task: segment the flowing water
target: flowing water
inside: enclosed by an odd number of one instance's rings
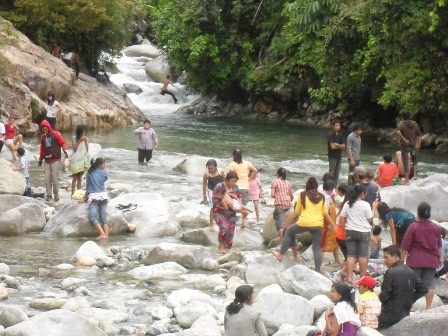
[[[157,192],[173,202],[183,200],[201,202],[201,176],[188,177],[172,169],[189,155],[198,155],[217,158],[226,164],[230,163],[232,149],[237,147],[242,149],[244,157],[260,169],[260,175],[264,188],[265,197],[269,199],[270,184],[278,167],[285,167],[289,172],[288,178],[296,189],[303,186],[310,174],[320,178],[328,168],[326,157],[326,129],[276,124],[252,123],[233,120],[199,119],[195,116],[176,114],[179,105],[173,104],[170,96],[159,94],[160,84],[151,82],[144,72],[143,64],[131,58],[124,57],[118,60],[119,73],[111,77],[116,84],[137,83],[143,89],[143,93],[129,95],[133,101],[152,122],[160,141],[160,148],[155,151],[150,166],[138,166],[137,161],[136,140],[131,127],[120,129],[91,131],[88,135],[91,142],[102,144],[102,154],[107,160],[107,168],[111,183],[121,183],[133,191]],[[33,297],[52,286],[55,291],[61,279],[69,275],[88,279],[88,287],[98,300],[106,299],[113,294],[115,300],[121,300],[131,307],[138,304],[131,300],[141,290],[150,289],[155,292],[163,292],[160,286],[156,287],[133,280],[124,272],[133,266],[104,270],[78,269],[74,271],[59,271],[54,269],[55,265],[68,262],[82,243],[88,239],[80,238],[57,238],[42,233],[13,237],[0,237],[0,262],[7,262],[11,268],[11,275],[24,277],[23,289],[20,295],[11,295],[10,302],[25,305]],[[362,147],[362,164],[373,169],[381,162],[382,155],[395,152],[396,146],[386,143],[378,143],[373,136],[364,135]],[[420,169],[422,176],[437,173],[448,173],[448,157],[423,149],[420,153]],[[130,234],[111,238],[104,246],[116,245],[130,247],[155,244],[161,241],[177,241],[176,237],[149,239],[138,239]],[[188,94],[183,85],[177,84],[174,90],[181,104],[188,104],[199,97]],[[43,174],[36,161],[30,161],[32,185],[43,185]],[[26,139],[30,149],[37,151],[37,139]],[[348,168],[344,160],[341,179],[345,181]],[[262,220],[271,209],[263,207]]]

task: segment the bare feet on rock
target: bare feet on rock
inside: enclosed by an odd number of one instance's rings
[[[273,254],[277,259],[277,260],[281,262],[283,260],[284,256],[278,251],[274,251]]]

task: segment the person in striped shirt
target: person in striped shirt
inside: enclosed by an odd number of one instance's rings
[[[293,195],[291,186],[290,182],[286,180],[286,169],[280,167],[277,172],[277,177],[271,184],[271,195],[274,199],[274,205],[275,207],[273,215],[275,222],[276,228],[278,232],[280,240],[283,240],[285,225],[284,227],[286,215],[291,207],[294,196]]]
[[[378,328],[378,317],[381,312],[381,303],[377,294],[373,291],[376,285],[376,280],[369,276],[362,276],[359,281],[354,282],[354,284],[359,286],[358,290],[360,294],[359,301],[357,308],[358,312],[360,315],[361,325],[376,329]]]

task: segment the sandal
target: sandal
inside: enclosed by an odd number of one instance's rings
[[[52,197],[47,195],[45,198],[45,202],[46,201],[48,202],[52,200]]]

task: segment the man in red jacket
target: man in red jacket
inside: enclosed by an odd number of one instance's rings
[[[66,143],[59,132],[53,130],[47,120],[41,121],[41,128],[42,134],[40,142],[40,157],[38,167],[42,166],[42,161],[45,161],[44,166],[46,193],[45,201],[50,201],[52,198],[52,190],[54,197],[54,201],[59,202],[59,174],[61,166],[61,147],[65,155],[65,158],[68,158]]]

